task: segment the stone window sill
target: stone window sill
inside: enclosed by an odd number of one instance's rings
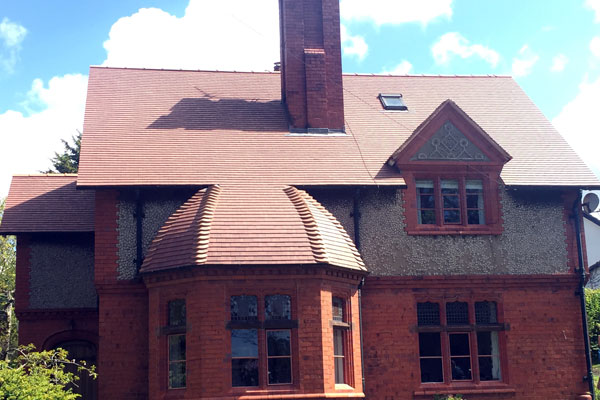
[[[426,396],[430,397],[434,395],[455,394],[467,395],[472,394],[513,394],[516,392],[515,388],[507,384],[495,383],[486,384],[438,385],[427,386],[423,385],[413,393],[415,397],[421,396],[425,397]]]

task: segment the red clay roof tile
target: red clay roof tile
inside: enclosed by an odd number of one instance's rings
[[[469,77],[347,75],[343,77],[347,136],[298,136],[289,134],[285,111],[280,102],[280,76],[276,73],[249,73],[124,69],[91,67],[90,74],[78,186],[148,185],[203,185],[248,182],[289,185],[361,185],[404,184],[400,173],[385,164],[388,158],[443,101],[451,99],[496,142],[514,158],[503,169],[502,178],[507,185],[575,186],[600,186],[599,182],[512,78],[491,76]],[[382,92],[402,94],[409,111],[384,111],[377,96]]]
[[[305,192],[292,187],[249,185],[228,186],[213,186],[199,191],[168,219],[151,244],[140,271],[149,272],[186,266],[233,264],[311,264],[324,263],[349,269],[366,270],[360,256],[351,240],[338,221],[315,200]]]
[[[32,232],[94,232],[94,211],[95,195],[93,191],[76,190],[76,183],[77,175],[71,174],[44,174],[42,175],[18,175],[13,177],[8,197],[6,201],[4,214],[0,226],[0,234],[8,234]]]

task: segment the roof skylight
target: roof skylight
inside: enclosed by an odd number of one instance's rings
[[[380,93],[378,96],[385,110],[400,110],[405,111],[408,109],[403,99],[402,94],[384,94]]]

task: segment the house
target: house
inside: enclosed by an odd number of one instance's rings
[[[587,250],[587,263],[589,267],[590,277],[586,287],[593,289],[597,289],[600,288],[600,276],[598,273],[598,267],[600,267],[600,221],[591,213],[584,212],[583,215],[584,219],[583,222],[585,234],[585,239]]]
[[[60,345],[98,365],[99,380],[81,385],[87,399],[123,399],[432,399],[435,394],[461,393],[469,399],[584,399],[590,387],[580,304],[582,264],[578,256],[580,189],[600,188],[600,183],[511,77],[399,76],[341,74],[338,0],[280,0],[281,72],[264,73],[159,70],[92,67],[90,71],[79,175],[14,176],[0,233],[17,235],[17,311],[20,322],[20,341],[48,349]]]

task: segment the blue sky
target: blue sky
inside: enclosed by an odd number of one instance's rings
[[[65,0],[24,0],[0,2],[0,169],[0,197],[6,195],[11,175],[15,173],[32,173],[48,167],[53,152],[61,149],[60,138],[68,138],[82,127],[86,85],[89,65],[101,65],[158,68],[258,70],[270,69],[278,59],[277,0],[137,0],[96,2]],[[506,0],[502,1],[458,0],[409,1],[405,0],[341,0],[343,43],[343,67],[345,72],[417,74],[485,74],[512,75],[542,111],[596,172],[600,175],[600,130],[593,119],[598,110],[600,94],[600,0]]]

